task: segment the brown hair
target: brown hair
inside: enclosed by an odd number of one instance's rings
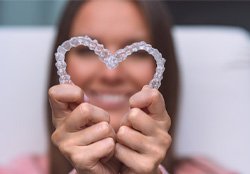
[[[159,90],[163,94],[165,101],[167,110],[169,114],[172,119],[172,124],[170,132],[171,136],[174,137],[173,132],[175,126],[176,118],[175,118],[177,109],[178,81],[178,72],[176,59],[173,44],[171,32],[170,15],[168,14],[168,10],[164,3],[160,1],[148,2],[150,1],[136,1],[136,3],[144,15],[150,31],[152,39],[151,43],[153,47],[158,49],[162,53],[163,57],[167,60],[165,65],[166,69],[164,73],[164,79],[162,80],[162,84]],[[69,1],[66,5],[61,17],[58,27],[57,31],[57,35],[55,41],[51,59],[48,88],[54,85],[58,84],[58,78],[56,72],[54,54],[58,46],[65,40],[69,39],[71,26],[74,18],[80,8],[86,1]],[[72,166],[63,156],[54,145],[50,142],[49,148],[50,156],[50,173],[55,174],[65,174],[72,170]],[[173,160],[173,152],[171,148],[168,152],[167,157],[163,164],[170,172]],[[53,133],[55,129],[51,121],[51,110],[48,102],[47,104],[48,112],[48,119],[49,137]]]

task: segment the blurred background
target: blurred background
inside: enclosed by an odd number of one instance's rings
[[[249,1],[240,0],[228,1],[215,1],[211,0],[203,1],[183,1],[179,0],[177,1],[174,0],[170,1],[165,1],[169,8],[172,14],[173,18],[175,24],[182,25],[197,25],[202,24],[217,25],[221,25],[238,26],[243,27],[248,30],[250,30],[250,23],[248,19],[249,15],[250,3]],[[15,0],[0,0],[0,26],[45,26],[56,25],[57,20],[64,5],[67,0],[54,0],[50,1],[46,0],[23,0],[19,1]]]
[[[181,82],[177,132],[174,145],[178,156],[203,155],[226,167],[245,174],[250,173],[249,163],[250,159],[250,70],[250,1],[165,1],[172,14],[174,27],[173,32],[180,70]],[[0,79],[0,107],[0,121],[1,125],[0,140],[0,165],[5,164],[17,156],[30,153],[45,153],[47,145],[46,116],[45,106],[47,93],[46,88],[49,57],[53,40],[55,35],[55,28],[62,9],[66,1],[62,0],[48,1],[33,0],[28,1],[2,0],[0,4]]]

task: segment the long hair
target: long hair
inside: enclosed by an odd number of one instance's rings
[[[160,89],[159,89],[164,97],[166,105],[167,110],[170,116],[172,121],[172,125],[170,131],[170,135],[174,138],[174,131],[175,127],[177,106],[178,92],[178,71],[174,48],[172,39],[171,30],[171,19],[167,8],[163,2],[159,1],[135,1],[135,3],[141,11],[144,16],[149,28],[150,33],[152,38],[151,43],[153,47],[158,49],[166,60],[166,68]],[[58,46],[64,41],[69,39],[70,35],[70,31],[72,24],[73,20],[80,8],[86,1],[69,1],[66,5],[61,17],[57,30],[57,35],[55,39],[54,46],[52,50],[48,85],[48,89],[52,86],[58,84],[58,78],[56,72],[54,54]],[[55,174],[67,174],[73,168],[71,165],[63,156],[53,144],[49,140],[50,168],[50,173]],[[173,152],[172,148],[169,148],[167,156],[163,164],[170,172],[172,167],[173,157]],[[51,136],[55,129],[53,125],[51,119],[51,110],[48,102],[47,106],[49,137]]]

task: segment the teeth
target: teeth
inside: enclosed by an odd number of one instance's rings
[[[125,96],[121,95],[117,95],[103,94],[105,95],[100,95],[98,96],[100,100],[103,100],[109,102],[119,102],[124,100],[125,98]]]

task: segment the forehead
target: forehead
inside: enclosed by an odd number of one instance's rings
[[[88,35],[93,37],[98,38],[106,42],[107,41],[117,42],[125,39],[135,39],[149,41],[149,33],[148,28],[143,15],[137,6],[133,1],[111,0],[101,1],[97,0],[89,1],[80,7],[80,9],[75,18],[71,30],[71,35],[75,36],[78,35]]]

